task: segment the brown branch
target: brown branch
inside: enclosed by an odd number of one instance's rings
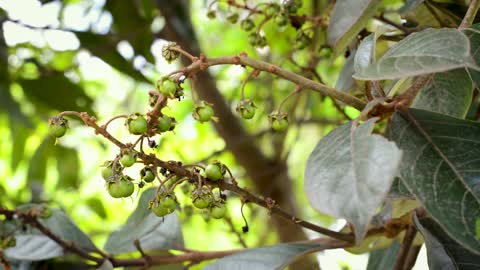
[[[292,82],[304,89],[309,89],[320,93],[323,95],[328,96],[343,102],[361,111],[365,107],[366,103],[363,101],[353,96],[330,87],[321,83],[312,80],[264,61],[253,59],[242,54],[238,56],[199,59],[181,70],[185,75],[193,75],[212,66],[221,65],[239,65],[248,66],[260,71],[267,72]]]
[[[394,269],[395,270],[403,270],[406,263],[407,258],[411,248],[414,240],[417,233],[415,226],[411,225],[407,228],[405,235],[395,262]]]
[[[471,0],[470,3],[469,7],[459,27],[459,29],[467,28],[471,26],[476,16],[477,12],[479,8],[480,1],[478,0]]]

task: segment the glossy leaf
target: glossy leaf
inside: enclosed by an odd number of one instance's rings
[[[433,217],[449,234],[455,238],[471,251],[480,253],[480,240],[475,237],[475,225],[476,219],[480,214],[480,184],[478,180],[480,176],[480,139],[480,124],[435,113],[416,109],[409,109],[404,113],[395,115],[390,126],[390,136],[404,152],[400,172],[402,181]]]
[[[432,219],[427,217],[420,218],[414,215],[414,222],[417,228],[424,238],[427,251],[428,263],[430,269],[453,270],[461,269],[464,270],[471,270],[480,269],[480,255],[472,252],[466,249],[459,244],[443,230],[441,226]]]
[[[104,248],[109,253],[114,254],[127,253],[137,251],[137,249],[134,245],[134,240],[139,240],[141,247],[145,250],[159,250],[178,249],[183,248],[183,237],[181,229],[181,225],[178,216],[174,213],[168,215],[163,218],[158,217],[148,209],[148,202],[154,197],[155,189],[151,188],[143,193],[139,200],[139,203],[136,209],[128,219],[125,225],[118,230],[111,233]]]
[[[470,52],[470,44],[466,35],[459,30],[448,28],[443,29],[427,29],[410,35],[392,47],[375,63],[355,73],[353,78],[366,80],[400,79],[400,78],[447,71],[459,68],[470,67],[478,68],[473,59]]]
[[[473,86],[472,81],[465,69],[458,69],[442,73],[435,74],[429,83],[423,88],[415,99],[412,107],[435,112],[459,118],[464,118],[469,108],[472,99],[473,91]]]
[[[397,254],[400,249],[400,245],[396,240],[390,247],[380,250],[376,250],[370,253],[368,261],[367,270],[393,270]]]
[[[329,26],[327,33],[328,38],[328,42],[335,50],[335,55],[340,54],[355,38],[358,33],[364,28],[368,21],[375,13],[380,6],[381,2],[380,0],[345,0],[343,1],[337,1],[333,10],[332,13]]]
[[[303,255],[313,252],[321,250],[322,246],[311,243],[286,243],[273,246],[252,249],[222,258],[211,264],[206,266],[203,270],[221,270],[225,269],[248,270],[262,270],[283,269]]]
[[[308,199],[315,209],[326,214],[347,219],[355,226],[357,244],[363,237],[368,224],[386,195],[395,176],[400,163],[401,152],[393,143],[378,135],[371,134],[375,123],[376,119],[371,119],[355,128],[352,128],[352,123],[345,124],[335,129],[320,140],[308,159],[306,168],[304,189]]]

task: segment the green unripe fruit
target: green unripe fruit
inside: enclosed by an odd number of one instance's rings
[[[248,31],[252,30],[255,26],[255,22],[254,24],[253,20],[247,18],[247,19],[242,20],[240,25],[243,30]]]
[[[162,81],[158,87],[159,92],[163,94],[168,97],[174,97],[178,87],[176,83],[169,79],[166,79]]]
[[[122,166],[127,167],[131,167],[136,161],[137,156],[135,152],[128,150],[129,151],[125,151],[120,159],[120,162]]]
[[[205,175],[209,180],[213,181],[217,181],[223,178],[226,172],[226,170],[225,165],[217,161],[215,161],[211,163],[207,165],[207,166],[205,169]]]
[[[113,198],[117,198],[128,197],[132,195],[134,191],[134,185],[131,178],[127,176],[122,176],[119,180],[108,182],[108,184],[107,189],[109,193]]]
[[[157,195],[157,197],[155,201],[151,202],[150,207],[155,214],[160,217],[162,217],[175,211],[177,204],[176,199],[174,193],[166,195],[165,194],[161,194]]]
[[[295,40],[295,48],[299,50],[303,49],[310,45],[312,41],[312,39],[309,34],[309,33],[302,31],[298,31],[300,32],[297,32]]]
[[[274,19],[274,22],[278,25],[276,26],[282,27],[287,25],[289,20],[288,16],[287,16],[283,13],[279,13],[281,14],[276,15]]]
[[[163,217],[173,212],[168,209],[164,207],[160,204],[157,202],[152,204],[151,209],[158,217]]]
[[[136,113],[137,114],[133,114],[128,117],[126,122],[128,129],[131,134],[137,135],[141,135],[147,132],[148,126],[147,120],[140,114]]]
[[[210,121],[214,115],[214,111],[211,104],[204,101],[201,101],[194,109],[192,115],[197,121],[201,122],[201,123]]]
[[[300,7],[301,9],[302,4],[302,0],[287,0],[284,5],[285,9],[290,13],[295,13],[297,12]]]
[[[68,120],[60,116],[61,117],[51,117],[49,120],[49,134],[57,138],[59,138],[65,135],[68,128]]]
[[[243,100],[237,105],[236,110],[244,119],[251,119],[254,117],[256,109],[256,107],[252,101],[248,99],[244,100]]]
[[[214,10],[208,10],[207,15],[206,13],[207,18],[212,19],[216,18],[216,11]]]
[[[267,17],[271,17],[278,13],[280,9],[280,7],[279,6],[275,4],[273,4],[269,5],[269,6],[265,8],[264,12]]]
[[[203,186],[203,187],[197,189],[192,192],[192,197],[191,195],[193,205],[197,208],[199,209],[203,209],[209,207],[212,202],[212,197],[210,192],[207,188]]]
[[[288,126],[288,118],[286,113],[278,112],[274,112],[269,115],[269,121],[272,128],[273,129],[276,131],[281,131],[285,130]]]
[[[149,183],[153,182],[155,180],[155,176],[153,172],[152,168],[148,167],[145,167],[140,171],[141,179],[146,182]]]
[[[163,132],[170,131],[172,127],[172,124],[174,124],[172,120],[173,118],[163,115],[163,116],[158,118],[157,131],[158,132]],[[173,126],[174,128],[174,125]]]
[[[210,212],[210,216],[213,218],[217,219],[221,219],[225,217],[226,212],[226,208],[225,204],[217,202],[211,207]]]
[[[228,15],[226,19],[231,23],[234,24],[238,21],[239,17],[238,13],[233,13],[229,15]]]
[[[104,180],[109,181],[113,179],[111,178],[115,178],[114,175],[115,177],[113,170],[113,161],[105,161],[103,165],[102,164],[101,174]],[[117,174],[117,175],[122,171],[122,167],[117,164],[115,174]]]

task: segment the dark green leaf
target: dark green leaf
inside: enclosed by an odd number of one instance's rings
[[[472,99],[473,91],[473,86],[472,81],[465,69],[458,69],[442,73],[435,74],[432,79],[421,91],[415,100],[412,107],[431,111],[459,118],[464,118],[469,108]]]
[[[137,251],[137,249],[134,245],[134,240],[139,240],[141,247],[146,250],[157,250],[178,249],[183,248],[183,237],[181,229],[181,225],[178,217],[175,213],[167,215],[163,218],[158,217],[148,209],[148,201],[153,198],[155,193],[155,188],[151,188],[143,193],[139,200],[139,203],[136,209],[128,219],[126,224],[118,230],[110,234],[104,248],[108,252],[112,254],[127,253]]]
[[[396,240],[391,246],[385,249],[379,250],[374,251],[370,253],[368,261],[367,270],[393,270],[397,254],[400,248],[400,245]]]
[[[77,151],[71,148],[64,147],[60,145],[56,145],[54,149],[54,156],[57,162],[57,169],[59,177],[57,185],[58,188],[77,188],[80,183],[79,174],[80,166]]]
[[[401,158],[401,152],[394,143],[376,134],[371,134],[377,119],[373,118],[353,129],[351,122],[338,127],[321,139],[311,154],[307,162],[304,187],[307,197],[314,208],[326,214],[347,219],[355,226],[357,244],[363,237],[367,226],[385,197],[397,172]]]
[[[432,219],[427,217],[419,218],[414,214],[414,222],[417,228],[424,238],[427,251],[428,263],[430,269],[453,270],[461,269],[462,270],[471,270],[480,269],[480,255],[473,253],[459,244],[446,232],[442,228],[439,224]]]
[[[149,80],[139,71],[134,68],[132,63],[127,60],[117,51],[116,46],[120,40],[114,39],[113,36],[96,34],[88,32],[76,32],[77,36],[81,42],[82,46],[87,49],[93,54],[101,59],[119,71],[129,76],[138,81],[149,82]]]
[[[93,114],[92,108],[93,100],[88,96],[85,93],[79,85],[72,82],[61,73],[55,73],[51,75],[42,76],[37,79],[30,80],[22,79],[17,82],[22,86],[22,87],[26,97],[34,103],[38,103],[47,108],[61,111],[74,110],[72,111],[87,112]]]
[[[222,270],[226,269],[247,270],[262,270],[283,269],[303,255],[324,249],[320,244],[307,243],[285,243],[272,246],[252,249],[222,258],[211,264],[206,266],[203,270]]]
[[[55,138],[51,136],[46,136],[42,142],[35,151],[29,163],[29,166],[27,174],[27,180],[28,182],[32,181],[45,182],[47,161],[55,146]]]
[[[29,129],[20,125],[14,121],[10,121],[11,140],[13,141],[11,159],[11,167],[14,172],[24,156],[25,144],[30,135],[32,131]]]
[[[364,28],[368,21],[375,13],[380,6],[382,1],[378,0],[346,0],[342,1],[337,1],[333,10],[332,13],[327,34],[328,36],[328,42],[335,50],[335,55],[340,54],[355,38],[360,31]]]
[[[400,78],[447,71],[459,68],[472,67],[478,69],[470,53],[470,44],[466,35],[462,32],[458,30],[449,28],[441,29],[427,29],[410,35],[392,47],[375,63],[354,73],[354,78],[364,80],[400,79]]]
[[[86,202],[87,206],[93,211],[100,217],[104,219],[107,218],[107,213],[104,205],[103,202],[99,199],[95,197],[90,197]]]
[[[390,136],[404,152],[400,172],[402,181],[433,217],[451,235],[471,251],[480,253],[480,240],[475,238],[475,223],[480,214],[480,184],[478,180],[480,176],[480,139],[480,124],[472,121],[462,120],[439,114],[415,109],[410,109],[403,113],[398,113],[394,116],[389,130]]]

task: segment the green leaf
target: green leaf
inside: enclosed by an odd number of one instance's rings
[[[466,67],[470,67],[478,69],[470,53],[470,44],[466,35],[459,30],[448,28],[442,29],[427,29],[410,35],[392,47],[375,63],[354,73],[354,78],[364,80],[400,79],[400,78],[447,71],[454,69]]]
[[[104,205],[102,201],[99,199],[95,197],[91,197],[86,201],[86,205],[94,212],[100,217],[103,219],[106,219],[107,217],[107,213]]]
[[[354,87],[355,82],[353,78],[354,69],[353,64],[354,66],[354,59],[356,55],[356,51],[354,49],[346,60],[341,70],[336,83],[335,88],[341,91],[346,92],[350,90]]]
[[[64,212],[58,209],[52,209],[52,215],[48,218],[44,219],[40,219],[40,222],[46,227],[52,231],[55,235],[59,236],[62,240],[67,241],[73,242],[76,246],[88,251],[92,251],[97,250],[95,246],[88,236],[79,229],[70,219]]]
[[[63,73],[56,73],[46,76],[42,76],[37,79],[30,80],[24,79],[19,80],[18,82],[22,87],[26,97],[34,103],[38,103],[49,109],[61,111],[73,110],[74,111],[93,113],[92,109],[93,101],[90,97],[86,95],[82,88],[68,79]]]
[[[327,33],[328,37],[328,42],[335,50],[335,57],[343,51],[355,38],[365,26],[370,18],[374,15],[376,11],[380,6],[382,1],[380,0],[344,0],[342,1],[337,1],[333,10],[332,13],[329,26]]]
[[[56,145],[54,149],[54,156],[57,162],[57,169],[59,176],[57,187],[60,188],[76,188],[80,185],[79,173],[80,167],[80,163],[77,152],[75,149],[64,147],[60,145]]]
[[[435,112],[459,118],[465,118],[471,102],[473,93],[473,86],[472,81],[465,69],[458,69],[442,73],[435,74],[429,83],[421,91],[414,101],[414,102],[412,107]]]
[[[376,250],[370,253],[368,261],[367,270],[393,270],[397,254],[400,249],[400,245],[396,240],[391,246],[385,249],[380,250]]]
[[[109,253],[114,254],[127,253],[137,251],[137,249],[134,245],[134,240],[139,240],[141,247],[145,250],[158,250],[179,249],[183,248],[183,238],[180,221],[177,215],[173,213],[168,215],[163,218],[158,217],[148,209],[148,201],[153,198],[155,193],[155,188],[151,188],[143,193],[139,200],[139,203],[136,209],[128,219],[125,225],[118,230],[110,234],[104,248]]]
[[[24,156],[25,145],[28,138],[30,137],[32,130],[21,125],[20,125],[14,121],[10,121],[11,140],[13,141],[11,157],[11,167],[14,172]]]
[[[45,181],[46,173],[47,160],[54,148],[55,138],[47,135],[42,142],[35,151],[29,163],[29,166],[27,174],[27,180],[28,182],[32,181],[43,182]]]
[[[248,270],[262,270],[283,269],[303,255],[321,250],[325,248],[318,244],[308,243],[285,243],[272,246],[252,249],[248,250],[220,259],[213,263],[206,266],[203,270],[221,270],[225,269]]]
[[[11,259],[32,261],[50,259],[50,258],[59,257],[64,255],[64,249],[59,245],[36,229],[30,229],[26,232],[15,235],[17,241],[16,246],[5,250],[6,257]],[[95,247],[92,241],[59,209],[52,209],[52,215],[48,218],[39,220],[41,224],[47,228],[54,234],[65,241],[70,241],[77,246],[87,251],[94,251]],[[34,207],[39,207],[36,205],[31,204],[27,205],[19,206],[18,210],[25,211]]]
[[[75,32],[76,35],[79,39],[83,47],[89,50],[93,54],[101,59],[119,71],[132,78],[138,81],[150,83],[149,81],[141,72],[134,68],[133,64],[127,60],[117,51],[116,46],[119,41],[111,36],[107,35],[103,35],[86,32]]]
[[[16,235],[16,246],[11,248],[5,249],[4,253],[7,259],[11,260],[15,260],[36,261],[49,259],[57,257],[60,257],[64,255],[63,248],[55,242],[46,236],[36,233],[37,234],[29,233],[30,234]]]
[[[351,122],[338,127],[320,140],[308,159],[305,172],[305,180],[304,189],[310,202],[315,209],[326,214],[347,219],[355,226],[357,244],[363,238],[366,228],[377,209],[385,197],[397,172],[402,154],[395,144],[380,136],[371,133],[377,119],[373,118],[353,129]]]
[[[471,53],[476,63],[476,64],[480,66],[480,50],[477,49],[480,47],[480,24],[476,24],[471,27],[472,28],[466,29],[465,28],[464,32],[469,39],[471,47]],[[480,88],[480,72],[473,69],[468,69],[469,72],[477,88]]]
[[[427,217],[420,218],[414,215],[414,222],[417,228],[424,238],[427,251],[428,264],[430,269],[455,270],[459,269],[466,270],[471,270],[480,269],[480,255],[474,253],[463,247],[444,231],[440,225],[432,219]]]
[[[364,68],[375,62],[375,49],[376,37],[375,33],[373,33],[363,39],[359,46],[355,55],[354,62],[354,72],[358,72]]]
[[[395,113],[389,131],[391,137],[404,152],[400,172],[402,181],[440,225],[453,237],[467,248],[474,252],[480,253],[480,240],[475,238],[475,223],[480,214],[480,184],[478,180],[480,176],[480,139],[480,124],[472,121],[462,120],[431,112],[415,109],[410,109],[403,113]]]

